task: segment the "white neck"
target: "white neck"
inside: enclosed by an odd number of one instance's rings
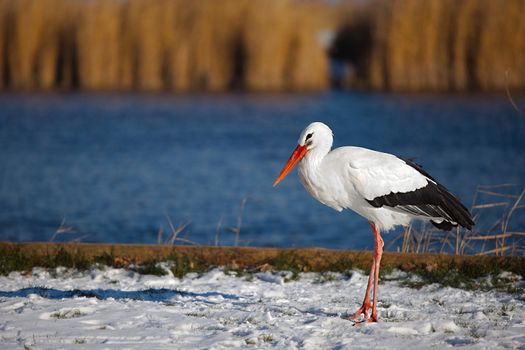
[[[333,134],[329,127],[322,123],[318,122],[314,122],[307,127],[300,135],[298,143],[301,146],[307,146],[307,152],[300,164],[300,166],[305,177],[311,177],[306,181],[315,181],[314,179],[319,171],[323,160],[330,151],[333,143]]]
[[[301,165],[304,167],[309,168],[308,170],[317,170],[320,166],[322,162],[326,155],[330,152],[332,144],[331,139],[327,142],[319,143],[314,147],[308,151],[303,160]]]
[[[326,183],[323,174],[323,161],[330,150],[330,145],[322,147],[318,147],[321,145],[318,145],[311,149],[302,160],[299,165],[299,169],[298,174],[301,181],[307,191],[315,198],[324,203],[328,203],[325,197],[326,193],[323,189]]]

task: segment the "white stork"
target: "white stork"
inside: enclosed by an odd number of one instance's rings
[[[273,185],[276,186],[299,162],[299,177],[306,190],[320,202],[336,210],[351,209],[368,220],[375,239],[373,260],[363,304],[359,310],[347,319],[356,320],[362,315],[370,322],[377,322],[377,289],[381,258],[384,244],[379,231],[387,231],[398,225],[408,226],[412,219],[428,220],[439,229],[448,230],[458,225],[470,230],[474,224],[470,213],[460,201],[419,166],[408,160],[404,160],[393,155],[358,147],[342,147],[332,150],[333,134],[328,126],[320,122],[314,122],[305,128],[300,135],[297,146]],[[373,282],[373,303],[370,302],[370,291]],[[367,313],[372,309],[370,319]]]

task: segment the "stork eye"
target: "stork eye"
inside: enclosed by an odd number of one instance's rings
[[[305,142],[309,140],[313,135],[313,133],[310,133],[306,136],[305,141]]]

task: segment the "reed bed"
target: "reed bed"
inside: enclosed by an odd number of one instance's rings
[[[299,90],[322,89],[327,87],[326,75],[328,59],[320,42],[316,38],[326,12],[318,3],[290,0],[270,0],[264,1],[228,0],[219,2],[211,0],[192,2],[181,0],[126,0],[118,1],[96,0],[79,1],[65,0],[0,0],[0,89],[43,89],[127,90],[220,91],[238,88],[253,90]]]
[[[204,0],[192,2],[185,0],[84,0],[0,0],[0,89],[29,90],[72,89],[96,90],[193,91],[221,91],[239,89],[256,91],[321,90],[330,86],[330,59],[337,58],[349,68],[343,79],[346,87],[398,91],[432,91],[513,90],[525,88],[525,0],[463,0],[374,0],[365,2],[352,0],[339,2],[288,0]]]

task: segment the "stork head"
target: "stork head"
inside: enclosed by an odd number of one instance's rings
[[[333,134],[331,129],[325,124],[321,122],[313,122],[304,129],[300,135],[297,146],[278,176],[273,185],[276,186],[281,180],[285,178],[288,174],[299,162],[302,159],[309,153],[321,153],[323,156],[330,151],[333,141]]]
[[[324,148],[328,147],[328,151],[332,145],[333,141],[333,134],[331,129],[325,124],[321,122],[313,122],[304,129],[301,134],[298,141],[298,146],[305,146],[309,152],[310,151],[319,147]]]

